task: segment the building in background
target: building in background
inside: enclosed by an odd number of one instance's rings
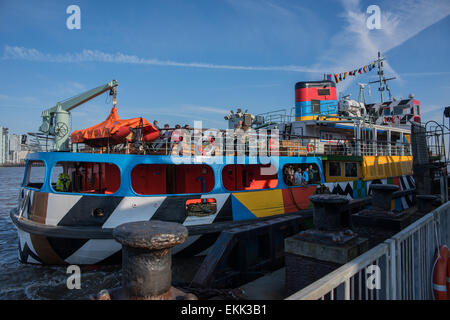
[[[5,165],[19,165],[24,163],[26,155],[29,153],[30,148],[26,145],[22,144],[22,139],[24,135],[13,134],[9,134],[9,129],[4,127],[0,127],[0,166]]]
[[[8,160],[9,156],[9,152],[8,129],[0,126],[0,165],[6,164]]]

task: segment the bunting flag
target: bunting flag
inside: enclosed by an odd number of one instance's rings
[[[339,82],[344,80],[349,76],[357,76],[357,74],[367,73],[368,71],[372,71],[376,66],[376,61],[374,61],[362,67],[349,71],[340,73],[332,74],[327,74],[326,77],[328,80],[332,81],[333,76],[334,74],[334,79],[335,83],[339,83]]]

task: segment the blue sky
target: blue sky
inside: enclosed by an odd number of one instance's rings
[[[223,117],[228,110],[241,107],[255,114],[294,106],[294,86],[297,81],[322,80],[323,74],[349,71],[373,61],[379,49],[387,59],[387,75],[397,76],[398,80],[390,84],[395,97],[406,97],[411,92],[421,101],[423,118],[441,120],[444,107],[450,104],[450,16],[450,1],[413,0],[383,1],[344,0],[286,1],[263,0],[117,1],[0,1],[0,126],[7,126],[13,133],[35,132],[40,124],[40,112],[57,102],[112,80],[118,80],[118,111],[122,118],[144,116],[150,121],[157,119],[160,123],[183,124],[202,119],[204,126],[220,128],[227,127]],[[104,94],[72,111],[72,129],[88,127],[105,119],[111,107]],[[358,83],[376,80],[376,73],[372,72],[338,84],[338,92],[358,97]],[[68,30],[66,26],[66,8],[73,3],[81,8],[81,30]],[[370,30],[366,27],[367,7],[374,4],[381,8],[381,30]],[[378,101],[376,87],[372,86],[369,101]]]

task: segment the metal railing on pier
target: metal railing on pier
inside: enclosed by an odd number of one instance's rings
[[[418,300],[433,299],[432,274],[435,253],[441,245],[450,243],[450,202],[447,202],[387,240],[308,286],[287,298],[287,300],[380,300]],[[380,272],[378,285],[371,281],[373,272],[378,267]]]

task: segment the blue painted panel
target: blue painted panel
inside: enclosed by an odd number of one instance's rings
[[[282,169],[285,164],[315,164],[319,169],[321,180],[321,184],[325,182],[321,157],[251,157],[247,156],[239,157],[228,156],[218,157],[198,157],[195,162],[192,157],[186,157],[151,155],[104,154],[78,153],[54,152],[40,152],[38,153],[32,153],[27,156],[27,160],[40,160],[44,162],[46,166],[44,184],[40,191],[51,193],[56,193],[51,187],[51,172],[56,163],[63,161],[86,162],[96,162],[113,163],[119,168],[121,176],[121,184],[117,192],[112,196],[138,196],[143,197],[162,196],[160,195],[138,195],[132,190],[131,183],[131,172],[134,167],[140,164],[184,164],[179,160],[191,160],[187,163],[196,164],[207,164],[213,169],[215,178],[215,184],[213,190],[206,194],[231,193],[223,187],[222,180],[222,171],[224,167],[229,164],[268,164],[270,160],[274,166],[278,168],[278,185],[275,189],[282,189],[287,187],[283,180]],[[105,196],[102,194],[85,194],[92,196]],[[177,196],[178,194],[164,195],[167,196]],[[255,192],[251,190],[237,192]],[[81,192],[76,194],[84,195]]]

